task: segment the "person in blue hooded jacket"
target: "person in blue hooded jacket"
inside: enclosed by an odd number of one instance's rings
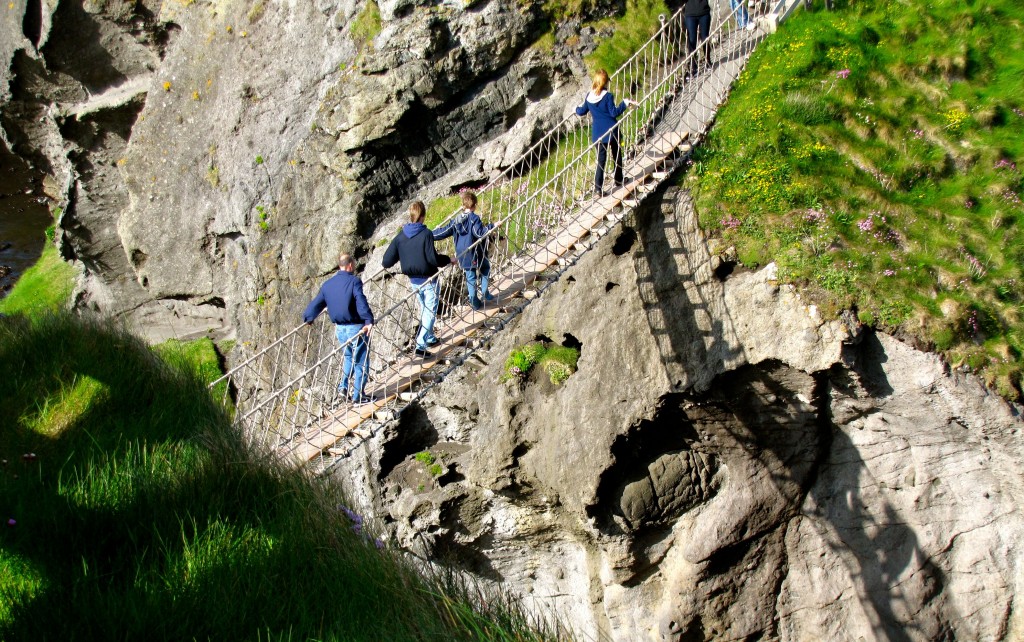
[[[591,142],[597,143],[598,161],[595,179],[595,189],[598,197],[604,197],[604,173],[608,152],[611,151],[614,165],[614,180],[616,188],[621,187],[624,181],[619,129],[616,124],[619,117],[633,102],[626,98],[617,106],[613,94],[606,90],[609,80],[609,76],[604,69],[597,71],[593,77],[592,88],[581,105],[575,111],[577,115],[584,116],[588,113],[592,115]]]
[[[419,329],[416,336],[414,353],[418,356],[427,358],[432,356],[428,348],[438,344],[440,340],[433,334],[439,297],[437,279],[433,278],[440,270],[453,262],[448,256],[436,253],[433,234],[424,224],[426,209],[422,201],[414,201],[409,208],[410,220],[394,238],[385,253],[381,263],[384,268],[390,268],[400,261],[402,273],[408,276],[419,303],[421,312]]]
[[[473,192],[464,192],[461,198],[463,210],[441,227],[433,231],[433,240],[441,240],[454,235],[456,252],[459,264],[464,272],[470,304],[474,310],[480,310],[487,302],[495,299],[488,291],[488,282],[490,271],[490,264],[486,254],[486,240],[469,249],[493,227],[493,224],[484,225],[480,217],[476,214],[477,198]],[[477,290],[479,275],[479,295]]]

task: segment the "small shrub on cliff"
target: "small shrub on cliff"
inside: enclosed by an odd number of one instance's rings
[[[362,47],[366,45],[380,33],[382,26],[380,10],[378,4],[373,0],[368,0],[363,9],[352,23],[350,31],[351,37]]]
[[[512,351],[506,361],[504,374],[501,381],[519,380],[524,379],[534,366],[538,366],[546,373],[553,384],[558,385],[566,381],[576,370],[580,351],[575,348],[554,345],[546,346],[540,342],[534,342]]]

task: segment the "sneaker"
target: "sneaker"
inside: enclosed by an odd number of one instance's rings
[[[417,347],[413,352],[415,356],[423,357],[424,358],[428,358],[434,355],[425,348]]]
[[[479,311],[483,309],[483,304],[479,299],[475,298],[470,301],[471,308],[475,311]]]
[[[484,297],[485,301],[492,301],[496,300],[496,297],[492,294],[488,292],[489,293],[486,293]]]
[[[364,395],[353,401],[354,405],[362,405],[366,404],[375,403],[376,399],[371,396]]]
[[[437,346],[440,342],[440,341],[437,337],[433,337],[429,339],[426,342],[427,347]]]
[[[751,22],[746,25],[745,29],[748,31],[753,31],[756,27],[755,23]]]

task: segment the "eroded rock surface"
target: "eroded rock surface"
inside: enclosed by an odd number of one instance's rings
[[[519,593],[543,612],[555,612],[584,639],[647,640],[858,640],[1015,639],[1023,633],[1017,602],[1022,489],[1020,413],[968,376],[950,372],[940,359],[859,327],[852,318],[827,322],[791,288],[775,283],[773,269],[739,273],[711,258],[697,230],[688,197],[673,188],[629,220],[575,266],[486,351],[435,389],[426,402],[370,441],[336,469],[368,511],[378,517],[398,544]],[[558,387],[539,377],[498,384],[509,349],[540,337],[582,347],[578,371]],[[412,455],[443,452],[444,474],[434,478]]]
[[[374,9],[362,0],[319,0],[292,4],[259,0],[139,0],[15,0],[2,16],[0,124],[15,153],[34,160],[50,175],[47,193],[62,213],[59,221],[63,255],[83,268],[75,306],[128,317],[151,339],[199,334],[231,335],[259,345],[297,324],[302,307],[344,250],[367,253],[374,233],[413,193],[439,195],[465,184],[477,184],[506,166],[569,107],[567,94],[578,92],[583,49],[593,45],[592,29],[577,35],[576,48],[545,51],[532,46],[544,27],[536,7],[502,0],[474,3],[381,2],[381,29],[353,33],[353,25]]]

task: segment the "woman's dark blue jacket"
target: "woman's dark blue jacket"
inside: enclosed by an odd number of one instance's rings
[[[617,128],[614,133],[610,133],[618,118],[627,108],[625,100],[616,107],[612,93],[605,91],[600,94],[589,92],[582,105],[576,108],[576,115],[583,116],[590,112],[593,116],[591,135],[591,143],[599,141],[607,144],[613,135],[618,138],[619,134]]]

